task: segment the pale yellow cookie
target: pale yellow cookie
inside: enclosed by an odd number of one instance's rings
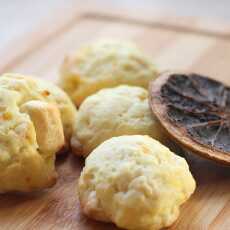
[[[157,71],[150,58],[146,57],[135,45],[129,43],[114,41],[100,41],[83,47],[74,55],[66,57],[62,66],[61,67],[61,76],[60,85],[69,95],[77,106],[79,106],[85,98],[103,88],[112,87],[122,84],[132,85],[147,88],[150,80],[155,79],[157,75]]]
[[[179,217],[179,208],[191,195],[195,189],[195,182],[187,164],[183,158],[176,155],[163,145],[148,136],[133,135],[131,136],[122,136],[112,138],[104,142],[93,151],[86,160],[85,166],[81,174],[78,184],[78,193],[81,206],[84,213],[88,216],[96,220],[115,223],[118,227],[133,230],[157,230],[171,225]]]
[[[55,155],[65,144],[65,139],[63,126],[68,140],[72,134],[73,123],[75,119],[75,108],[66,94],[52,84],[48,84],[37,79],[14,74],[5,74],[0,77],[0,193],[19,191],[20,192],[27,192],[41,189],[49,187],[55,184],[57,175],[55,169]],[[65,114],[67,111],[67,117]]]
[[[96,147],[104,141],[112,137],[124,135],[136,135],[134,134],[148,135],[158,140],[162,141],[164,136],[160,126],[158,122],[152,114],[149,107],[148,100],[148,93],[146,89],[139,87],[124,85],[113,88],[103,89],[95,94],[90,96],[81,104],[76,121],[76,128],[71,141],[73,151],[78,155],[86,156]]]
[[[68,144],[72,135],[77,112],[75,107],[65,92],[53,84],[47,81],[41,79],[23,75],[17,74],[5,74],[0,77],[0,87],[3,88],[12,90],[16,91],[20,93],[22,99],[22,103],[32,100],[39,100],[48,102],[56,105],[60,112],[64,131],[66,142]]]

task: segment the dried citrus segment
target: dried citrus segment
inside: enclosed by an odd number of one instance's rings
[[[158,79],[150,84],[150,104],[153,111],[167,131],[180,143],[204,156],[218,160],[230,162],[230,88],[222,84],[222,83],[200,75],[194,74],[168,73],[170,74],[164,74]]]

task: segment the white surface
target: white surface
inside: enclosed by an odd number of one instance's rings
[[[77,3],[84,4],[85,2],[92,3],[96,2],[102,6],[100,7],[106,7],[107,4],[121,5],[141,9],[147,6],[150,9],[158,10],[164,14],[188,16],[197,16],[201,18],[209,19],[223,20],[230,23],[230,0],[186,0],[138,0],[90,0],[92,1],[85,0],[77,1],[79,0],[0,0],[0,51],[11,41],[16,39],[25,33],[30,31],[51,14],[61,8],[76,7]]]

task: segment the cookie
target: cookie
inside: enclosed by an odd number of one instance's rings
[[[93,219],[106,222],[113,222],[120,228],[133,230],[140,229],[142,230],[159,229],[169,226],[178,218],[180,205],[186,201],[195,190],[195,182],[187,164],[183,158],[178,156],[157,141],[147,136],[135,135],[130,136],[122,136],[112,138],[104,142],[93,151],[88,157],[80,177],[78,184],[78,194],[83,213]]]
[[[23,75],[17,74],[5,74],[0,77],[0,87],[3,88],[15,91],[20,93],[22,100],[21,104],[27,101],[32,100],[36,100],[45,101],[56,105],[60,112],[65,136],[66,144],[68,146],[70,139],[72,135],[75,124],[76,114],[77,112],[75,107],[68,96],[65,92],[55,85],[47,81],[41,79]]]
[[[0,193],[13,192],[29,192],[53,186],[55,184],[57,176],[55,169],[55,156],[57,152],[61,150],[72,134],[72,130],[76,112],[74,107],[70,100],[64,92],[53,85],[34,78],[24,76],[15,74],[5,74],[0,77],[0,170]]]
[[[134,44],[115,41],[100,41],[82,47],[75,55],[69,56],[66,57],[61,67],[60,79],[60,85],[69,95],[72,99],[75,105],[79,106],[85,98],[103,88],[114,87],[121,84],[125,84],[147,88],[150,80],[155,79],[157,75],[157,71],[151,59],[145,56]]]
[[[152,114],[149,107],[148,100],[148,93],[146,89],[140,87],[123,85],[113,88],[103,89],[95,94],[88,97],[80,106],[76,120],[76,127],[71,142],[72,148],[75,154],[79,155],[86,156],[95,148],[104,141],[112,137],[124,135],[136,135],[134,134],[148,135],[163,142],[164,135],[158,122]]]

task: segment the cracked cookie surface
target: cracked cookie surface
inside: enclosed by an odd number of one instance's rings
[[[75,55],[67,56],[64,61],[61,67],[60,80],[60,85],[69,95],[78,107],[86,97],[97,92],[99,89],[113,87],[124,84],[147,88],[150,81],[156,78],[158,72],[151,59],[145,56],[134,44],[126,42],[113,41],[99,41],[82,47]]]
[[[56,174],[54,165],[55,155],[65,144],[65,138],[64,133],[67,139],[71,133],[69,127],[71,122],[66,120],[62,113],[67,110],[75,115],[75,111],[71,112],[74,107],[71,103],[70,99],[59,89],[52,85],[37,79],[16,74],[5,74],[0,77],[0,170],[0,193],[17,191],[22,192],[28,192],[52,186],[56,181]],[[69,104],[73,108],[66,108]]]
[[[88,216],[94,219],[106,222],[113,222],[119,227],[126,229],[135,230],[139,229],[146,230],[154,230],[169,226],[178,218],[180,205],[186,201],[195,190],[195,182],[184,159],[178,156],[157,141],[147,136],[135,135],[130,136],[123,136],[111,138],[100,145],[92,152],[86,160],[85,166],[81,174],[78,185],[78,192],[80,203],[84,213]]]
[[[112,137],[124,135],[133,135],[137,134],[144,135],[148,135],[163,142],[164,135],[158,122],[152,114],[148,104],[148,92],[144,88],[126,85],[122,85],[114,88],[103,89],[95,94],[88,97],[80,106],[76,120],[76,128],[71,141],[72,148],[76,154],[86,156],[95,148],[104,141]]]

